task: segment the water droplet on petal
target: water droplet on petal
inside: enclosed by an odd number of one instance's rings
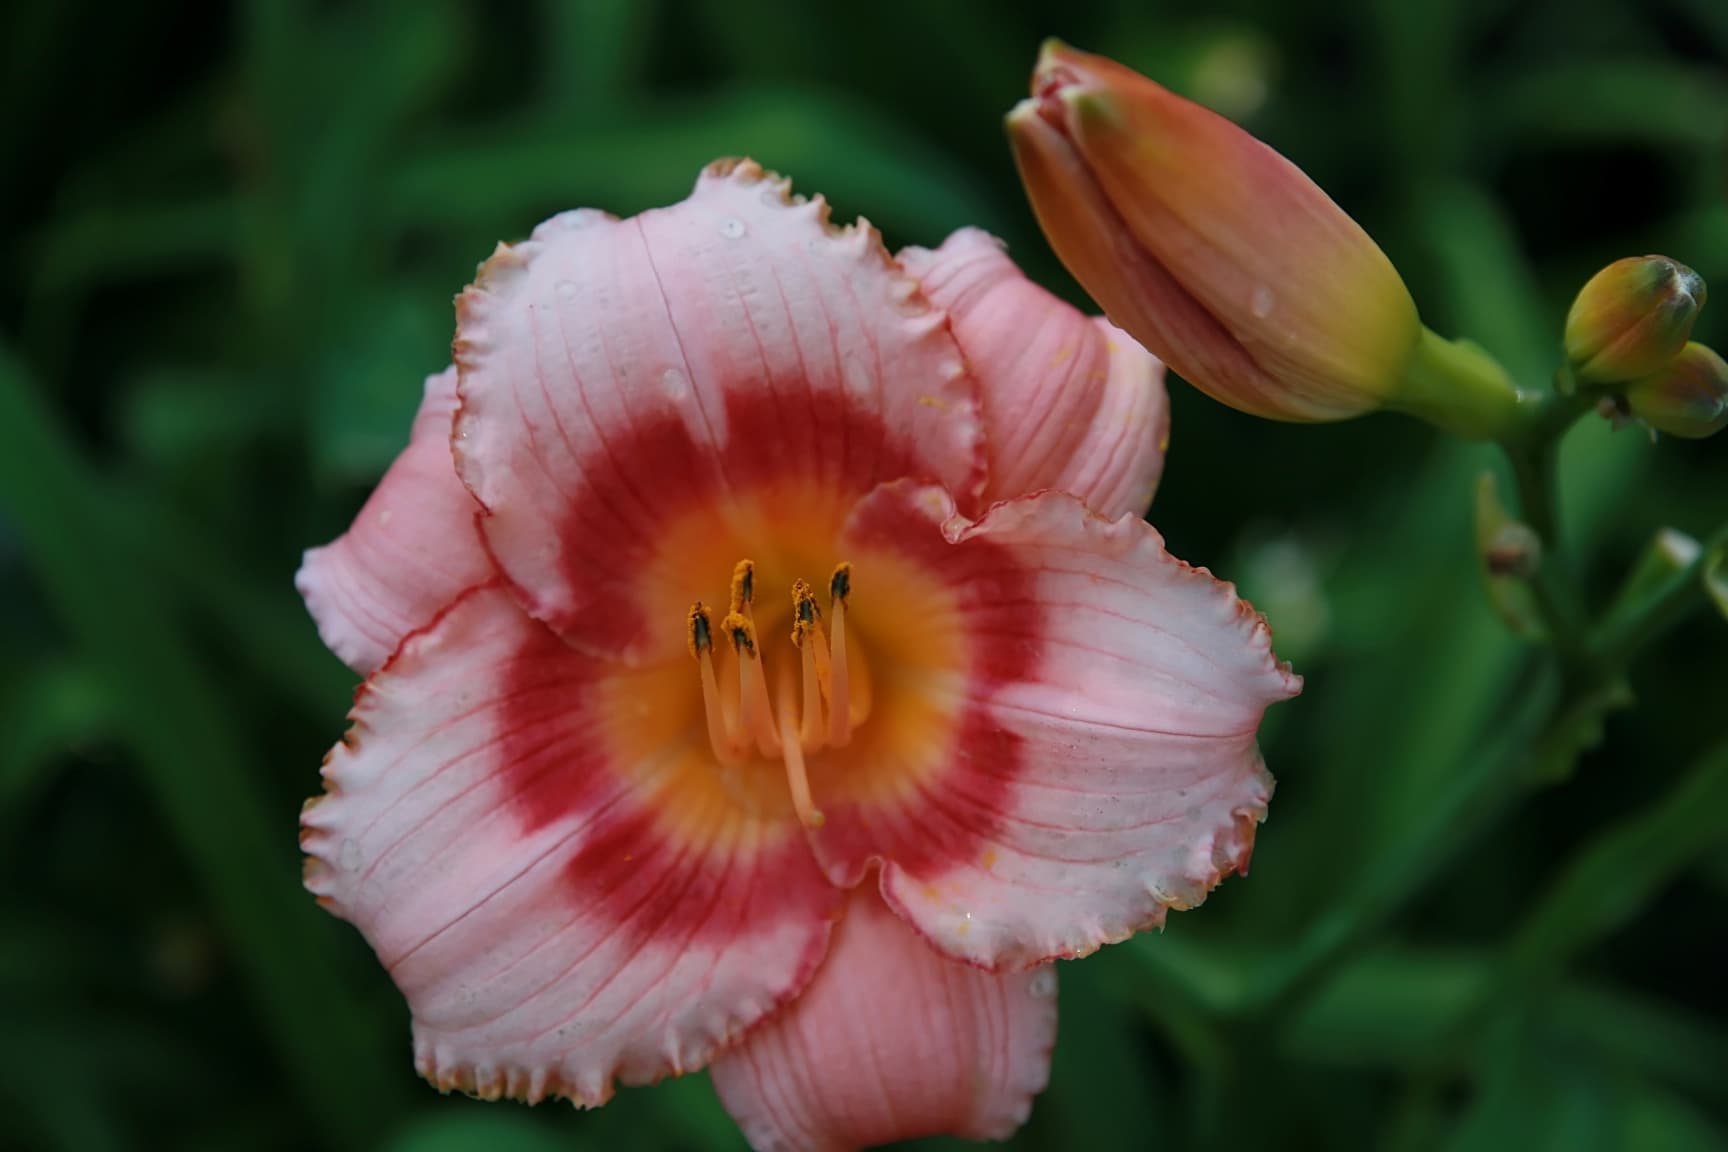
[[[1057,991],[1057,977],[1053,966],[1045,966],[1035,971],[1031,976],[1028,986],[1029,995],[1039,999],[1048,999],[1054,997]]]
[[[719,228],[720,234],[727,239],[738,239],[745,235],[747,229],[743,221],[735,217],[727,217],[720,221]]]
[[[555,291],[560,298],[566,300],[573,300],[578,295],[578,286],[574,281],[566,279],[556,282]]]
[[[690,384],[686,375],[680,370],[676,368],[666,368],[661,375],[660,380],[663,393],[666,397],[675,400],[682,399],[690,393]]]
[[[1275,303],[1275,299],[1272,289],[1264,284],[1255,288],[1251,296],[1250,305],[1252,314],[1259,319],[1266,319],[1272,313]]]
[[[550,218],[534,229],[532,239],[539,241],[549,240],[561,233],[567,233],[580,231],[611,219],[607,213],[592,208],[583,208],[562,212]]]

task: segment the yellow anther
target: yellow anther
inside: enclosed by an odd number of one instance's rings
[[[750,559],[742,559],[735,565],[730,588],[729,614],[738,614],[749,615],[754,593],[754,565]]]
[[[687,619],[687,643],[692,657],[699,658],[712,647],[712,629],[710,616],[704,603],[698,600],[690,608]]]
[[[801,646],[817,630],[821,615],[813,592],[808,583],[801,579],[794,581],[792,589],[793,611],[792,641]]]
[[[722,620],[722,629],[732,640],[734,647],[742,656],[746,655],[752,658],[756,656],[756,641],[753,621],[739,610],[733,610]]]
[[[738,758],[737,742],[722,702],[712,655],[712,624],[707,608],[700,600],[691,605],[688,615],[688,642],[691,653],[698,662],[704,707],[704,716],[711,747],[717,759],[723,764],[735,763]]]
[[[827,673],[828,693],[828,743],[835,747],[846,746],[851,736],[851,718],[850,673],[847,650],[845,619],[850,588],[851,564],[843,562],[834,569],[830,579],[831,606],[831,625],[829,635],[830,657]]]
[[[868,685],[862,680],[855,685],[847,661],[846,613],[851,587],[851,564],[837,564],[828,580],[830,603],[825,612],[811,583],[799,578],[791,584],[791,639],[800,652],[794,665],[780,655],[760,650],[754,613],[755,568],[748,558],[733,566],[728,611],[716,622],[706,603],[694,602],[687,613],[686,645],[699,666],[706,727],[719,768],[728,772],[749,763],[753,755],[783,762],[798,818],[810,827],[820,826],[824,817],[811,796],[804,757],[823,749],[845,745],[867,708]],[[726,669],[729,692],[723,694],[715,646],[729,639],[736,662],[736,678]],[[766,664],[773,663],[778,699],[771,699]]]

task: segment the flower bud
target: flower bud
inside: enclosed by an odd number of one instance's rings
[[[1543,636],[1543,625],[1529,584],[1541,565],[1542,553],[1541,540],[1529,525],[1514,518],[1505,506],[1495,474],[1490,471],[1481,474],[1477,485],[1475,515],[1476,550],[1490,603],[1505,625],[1515,634],[1533,638]]]
[[[1634,621],[1647,615],[1654,600],[1661,599],[1677,579],[1685,580],[1685,574],[1697,564],[1702,548],[1696,539],[1672,528],[1663,528],[1657,532],[1628,573],[1598,622],[1599,633],[1607,635],[1623,631]]]
[[[1033,78],[1033,99],[1021,102],[1007,118],[1017,163],[1040,222],[1060,258],[1111,318],[1196,386],[1222,402],[1258,416],[1294,421],[1337,421],[1392,403],[1410,367],[1422,329],[1410,294],[1386,256],[1356,223],[1294,165],[1237,126],[1115,62],[1051,41],[1045,45]]]
[[[1678,437],[1696,439],[1708,437],[1728,426],[1728,365],[1721,356],[1702,344],[1688,343],[1659,371],[1634,381],[1626,387],[1624,398],[1627,409],[1651,428]]]
[[[1615,383],[1655,373],[1686,346],[1696,315],[1706,301],[1706,288],[1701,278],[1688,267],[1659,255],[1623,258],[1605,267],[1588,281],[1573,302],[1566,321],[1564,340],[1567,356],[1578,380],[1589,383]]]

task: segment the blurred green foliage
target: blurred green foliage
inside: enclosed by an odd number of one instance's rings
[[[577,204],[626,213],[681,198],[707,159],[747,153],[882,226],[892,244],[933,243],[962,223],[999,231],[1038,279],[1073,292],[1033,228],[999,130],[1046,33],[1117,56],[1241,120],[1305,167],[1383,242],[1436,329],[1482,342],[1529,383],[1548,375],[1569,293],[1609,258],[1661,250],[1728,290],[1728,8],[1714,0],[1229,1],[1216,5],[897,0],[841,5],[749,0],[352,0],[257,0],[232,6],[21,0],[0,10],[0,984],[0,1146],[53,1149],[736,1149],[740,1143],[703,1077],[632,1091],[593,1114],[443,1101],[413,1078],[400,1000],[355,933],[319,912],[298,886],[294,815],[341,723],[350,677],[321,647],[289,584],[301,548],[337,534],[404,437],[423,375],[446,363],[453,295],[494,243]],[[1271,716],[1265,750],[1282,783],[1253,870],[1167,929],[1066,968],[1054,1079],[1017,1148],[1728,1149],[1728,625],[1690,615],[1632,667],[1637,704],[1594,730],[1541,735],[1554,689],[1534,651],[1505,633],[1485,600],[1470,549],[1474,479],[1494,458],[1388,417],[1314,429],[1258,424],[1176,386],[1174,452],[1153,516],[1179,555],[1237,578],[1268,612],[1309,691]],[[1728,517],[1728,458],[1721,443],[1650,442],[1591,423],[1564,450],[1566,530],[1600,603],[1660,525],[1701,535]],[[1728,346],[1728,305],[1717,305],[1695,335]]]

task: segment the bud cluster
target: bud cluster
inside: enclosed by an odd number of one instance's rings
[[[1526,435],[1542,400],[1519,390],[1492,356],[1468,342],[1445,340],[1424,326],[1400,274],[1368,234],[1295,165],[1241,128],[1115,61],[1049,41],[1032,76],[1031,93],[1006,118],[1018,167],[1039,222],[1059,257],[1110,318],[1189,382],[1223,403],[1257,416],[1286,421],[1335,421],[1384,409],[1401,411],[1462,436],[1510,442]],[[1616,261],[1588,281],[1569,311],[1564,338],[1568,367],[1562,378],[1615,415],[1676,436],[1706,437],[1728,424],[1728,368],[1717,354],[1688,340],[1707,293],[1699,275],[1675,260],[1648,255]]]
[[[1565,331],[1565,347],[1574,382],[1605,389],[1612,411],[1641,421],[1655,431],[1686,438],[1705,438],[1728,426],[1728,365],[1714,350],[1690,340],[1693,325],[1708,296],[1702,279],[1687,266],[1658,255],[1618,259],[1588,280],[1569,310]]]

